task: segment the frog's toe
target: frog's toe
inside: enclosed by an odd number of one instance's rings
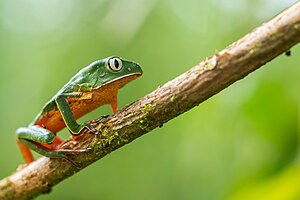
[[[105,115],[103,115],[99,118],[94,119],[88,122],[92,124],[94,123],[98,123],[103,121],[103,120],[108,118],[110,116],[107,114]]]
[[[79,168],[81,168],[81,164],[77,162],[70,157],[72,155],[76,155],[82,153],[87,153],[92,151],[93,149],[89,147],[90,148],[82,149],[58,149],[51,151],[52,154],[52,157],[57,158],[62,158],[66,160],[76,167]],[[54,155],[55,153],[55,156],[53,156]]]
[[[82,168],[82,167],[81,163],[76,162],[76,161],[69,157],[65,155],[63,158],[64,159],[68,161],[70,163],[77,168],[80,168],[78,169]]]
[[[93,126],[90,124],[85,124],[85,127],[91,132],[96,135],[100,134],[99,130],[98,130]]]

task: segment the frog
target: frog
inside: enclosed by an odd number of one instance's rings
[[[84,127],[94,133],[98,131],[88,123],[84,122],[80,124],[76,120],[86,114],[103,105],[109,104],[114,115],[118,110],[117,103],[118,90],[131,81],[142,75],[143,71],[138,63],[123,59],[117,56],[109,56],[111,57],[95,61],[82,69],[76,74],[48,101],[30,124],[26,127],[18,128],[16,132],[17,138],[17,143],[20,149],[26,164],[30,164],[35,160],[33,155],[32,150],[44,156],[51,158],[61,158],[67,161],[73,165],[80,168],[81,164],[72,159],[72,155],[78,154],[91,151],[91,148],[81,149],[68,149],[62,148],[66,141],[57,136],[58,132],[65,128],[67,128],[71,134],[71,139],[75,140],[81,133]]]

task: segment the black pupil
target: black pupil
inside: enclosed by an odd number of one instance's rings
[[[114,62],[115,67],[118,69],[119,67],[119,63],[117,59],[115,59]]]

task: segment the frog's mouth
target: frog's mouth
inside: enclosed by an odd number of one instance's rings
[[[136,73],[134,73],[123,76],[108,82],[107,82],[104,84],[100,86],[94,89],[98,89],[104,87],[111,87],[113,89],[117,89],[121,88],[128,83],[142,75],[142,73],[138,72]]]

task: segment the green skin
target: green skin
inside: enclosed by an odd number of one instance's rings
[[[105,85],[119,80],[124,77],[127,77],[131,75],[142,75],[142,70],[138,64],[133,62],[129,61],[113,56],[108,58],[96,61],[79,71],[68,83],[63,86],[63,88],[56,93],[49,102],[47,102],[41,111],[29,126],[20,128],[16,131],[19,141],[31,149],[47,157],[64,158],[76,166],[78,166],[78,164],[67,156],[67,154],[74,154],[88,151],[91,149],[79,150],[60,149],[49,151],[44,148],[39,147],[36,143],[46,144],[50,144],[53,142],[55,135],[50,131],[40,126],[37,122],[40,117],[52,110],[58,109],[67,127],[73,135],[79,134],[83,128],[88,128],[93,132],[95,129],[86,123],[80,124],[77,123],[75,118],[67,101],[68,98],[80,98],[82,94],[79,92],[86,92],[95,90]]]

